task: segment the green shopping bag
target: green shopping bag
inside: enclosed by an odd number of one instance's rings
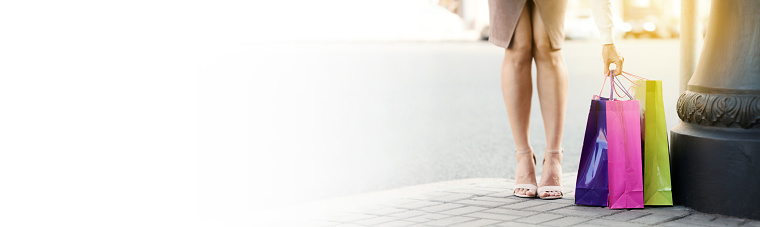
[[[644,196],[644,205],[673,205],[671,186],[670,164],[669,160],[668,133],[665,120],[662,92],[662,85],[660,80],[638,80],[637,83],[642,86],[636,86],[635,91],[635,95],[640,104],[641,109],[642,139],[642,153]]]

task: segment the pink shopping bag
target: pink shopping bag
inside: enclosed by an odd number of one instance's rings
[[[609,189],[608,205],[610,209],[639,208],[644,208],[643,195],[642,158],[641,148],[640,111],[638,100],[634,100],[627,92],[619,82],[612,82],[621,88],[632,100],[614,100],[606,102],[606,113],[608,152],[608,167]]]

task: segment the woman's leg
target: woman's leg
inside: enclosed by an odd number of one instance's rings
[[[516,184],[529,184],[536,185],[534,160],[528,137],[530,110],[532,94],[531,62],[532,60],[532,36],[529,6],[525,5],[517,24],[513,37],[510,48],[505,50],[505,54],[502,65],[501,78],[503,96],[517,152],[517,162]],[[516,189],[515,193],[521,195],[535,196],[535,190],[520,189]]]
[[[562,160],[561,147],[563,129],[566,107],[568,80],[566,65],[562,56],[560,50],[553,50],[543,22],[536,8],[534,6],[532,18],[533,25],[534,57],[537,69],[537,86],[541,110],[544,122],[547,142],[542,177],[539,187],[544,186],[559,186],[561,182],[561,164]],[[547,193],[539,196],[543,197],[550,196],[559,196],[561,192],[555,191],[551,191]]]

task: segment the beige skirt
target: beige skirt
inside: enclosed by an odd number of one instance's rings
[[[509,48],[512,40],[519,17],[528,0],[489,0],[490,34],[489,41],[498,47]],[[552,49],[561,49],[564,38],[564,22],[567,0],[529,0],[534,2],[534,6],[538,8],[539,15],[544,23],[551,43]]]

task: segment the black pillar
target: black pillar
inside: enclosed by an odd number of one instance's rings
[[[760,219],[760,0],[713,0],[703,49],[695,72],[688,84],[687,89],[678,99],[677,108],[678,115],[682,122],[671,130],[671,167],[674,202],[702,212],[756,219]]]

